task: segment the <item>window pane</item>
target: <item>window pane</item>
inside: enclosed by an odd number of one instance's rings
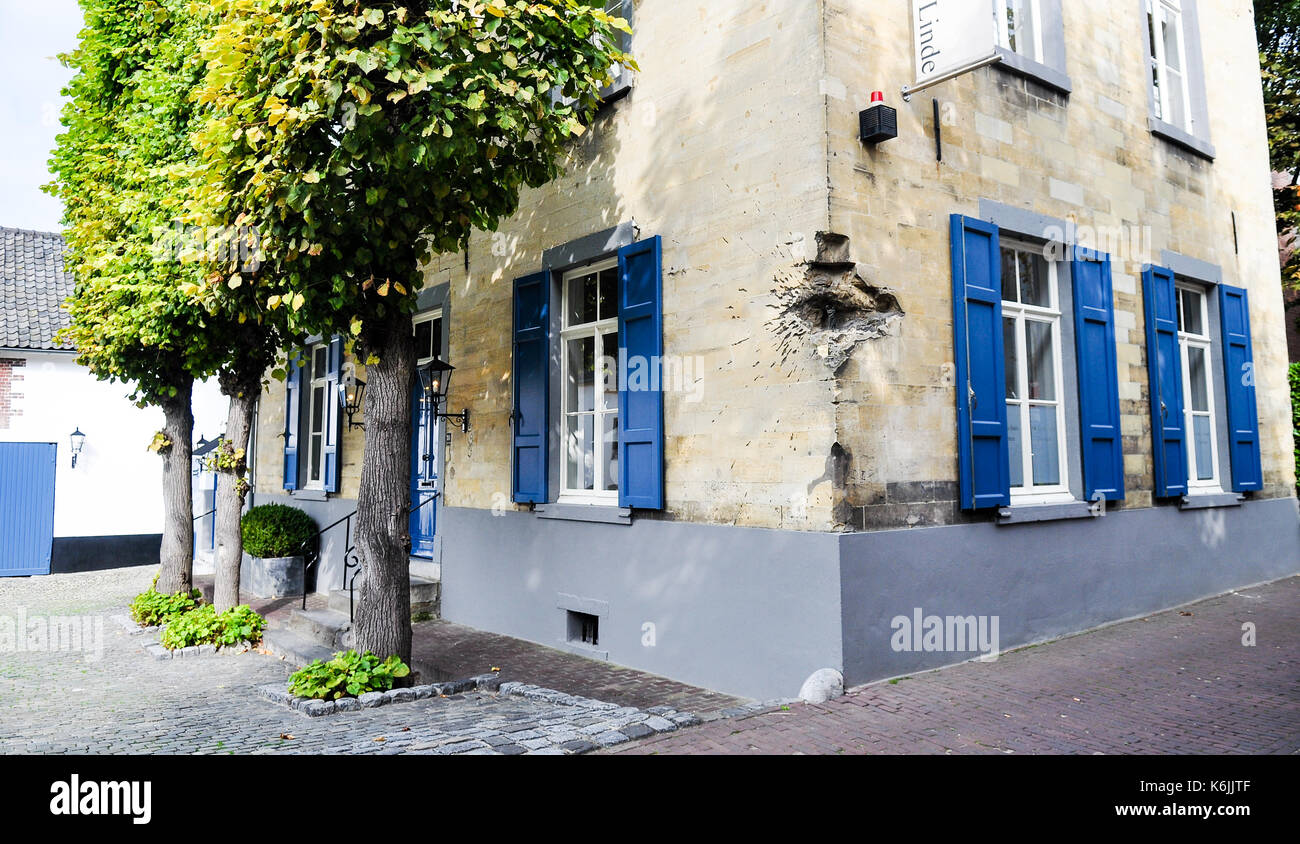
[[[1032,465],[1035,486],[1056,485],[1060,483],[1059,448],[1057,418],[1057,408],[1053,406],[1030,406],[1030,414]]]
[[[565,411],[570,412],[595,410],[595,337],[583,337],[569,340],[567,346],[567,378]]]
[[[1014,42],[1009,49],[1031,58],[1037,58],[1036,51],[1035,25],[1032,9],[1032,0],[1014,0],[1013,4],[1014,8],[1012,21]]]
[[[415,324],[415,341],[416,355],[417,359],[424,359],[432,357],[437,353],[433,350],[432,341],[433,333],[432,331],[433,325],[432,321],[426,321]]]
[[[1056,400],[1054,361],[1054,326],[1050,323],[1026,320],[1026,337],[1028,372],[1028,394],[1029,399],[1048,400]]]
[[[1008,400],[1016,400],[1021,398],[1019,384],[1020,369],[1016,330],[1016,323],[1014,319],[1004,318],[1003,325],[1004,358],[1005,362],[1004,368],[1006,385],[1006,395]]]
[[[619,469],[617,414],[607,414],[603,416],[602,429],[602,442],[604,465],[604,489],[608,491],[618,491]]]
[[[312,392],[310,431],[312,433],[318,433],[323,431],[324,427],[324,403],[325,391],[323,387],[315,387]]]
[[[1165,9],[1162,13],[1162,21],[1161,32],[1163,40],[1165,66],[1174,71],[1182,71],[1179,32],[1181,24],[1177,14]]]
[[[1010,249],[1001,249],[1002,266],[1001,270],[1002,280],[1002,297],[1004,301],[1013,302],[1018,302],[1018,277],[1015,251]]]
[[[1186,113],[1184,103],[1182,76],[1171,71],[1168,75],[1164,103],[1168,111],[1162,115],[1162,119],[1176,126],[1181,128],[1186,126]]]
[[[327,353],[325,347],[318,347],[313,352],[313,367],[312,379],[325,377],[327,366]]]
[[[617,266],[603,270],[599,275],[599,294],[600,298],[599,315],[601,319],[615,318],[618,314],[618,305],[619,275]]]
[[[589,273],[570,278],[568,284],[568,300],[567,325],[573,326],[596,321],[598,317],[598,299],[597,274]]]
[[[1191,411],[1196,412],[1209,412],[1208,385],[1206,367],[1206,350],[1199,347],[1189,347],[1188,352]]]
[[[1010,486],[1015,488],[1024,486],[1024,460],[1023,445],[1021,435],[1021,409],[1019,405],[1010,405],[1008,409],[1008,437],[1010,480]]]
[[[568,416],[569,428],[566,446],[566,488],[573,490],[590,491],[594,489],[594,417],[590,414]]]
[[[311,437],[311,445],[310,480],[315,481],[322,479],[321,467],[322,457],[322,443],[323,437],[318,434]]]
[[[1205,330],[1202,315],[1203,296],[1199,293],[1191,290],[1182,290],[1180,296],[1182,307],[1182,330],[1188,333],[1204,336]]]
[[[619,360],[618,333],[610,333],[602,336],[602,367],[601,380],[603,399],[603,409],[617,409],[619,383],[618,374]]]
[[[1195,443],[1197,478],[1201,480],[1213,480],[1214,476],[1212,461],[1211,430],[1211,420],[1209,416],[1193,416],[1193,432]]]
[[[1051,298],[1049,286],[1049,270],[1043,256],[1036,252],[1016,252],[1020,275],[1021,302],[1025,304],[1046,307],[1051,307]]]

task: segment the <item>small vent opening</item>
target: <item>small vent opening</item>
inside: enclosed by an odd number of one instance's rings
[[[595,615],[573,611],[568,611],[568,641],[593,646],[599,645],[599,617]]]

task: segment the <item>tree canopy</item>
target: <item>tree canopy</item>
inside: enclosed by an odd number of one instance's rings
[[[1272,171],[1286,176],[1274,191],[1279,236],[1292,236],[1300,222],[1300,95],[1300,0],[1255,0],[1254,6],[1268,129]],[[1300,286],[1300,251],[1292,251],[1290,259],[1283,268],[1284,281],[1292,286]]]
[[[202,265],[178,260],[175,238],[163,235],[184,215],[196,156],[189,139],[202,122],[187,97],[204,72],[196,53],[210,19],[200,6],[176,0],[82,0],[85,22],[78,48],[62,59],[77,72],[64,93],[70,98],[61,115],[66,131],[60,135],[50,165],[56,180],[46,189],[64,202],[68,268],[75,278],[75,293],[66,305],[73,322],[63,335],[77,346],[79,361],[101,378],[132,383],[136,400],[153,405],[177,398],[181,384],[215,371],[226,353],[220,338],[205,342],[217,330],[216,319],[185,295],[180,285],[203,279]]]
[[[240,272],[208,282],[228,290],[256,284],[262,310],[285,309],[287,325],[301,334],[345,333],[365,338],[364,327],[394,311],[410,310],[422,281],[421,266],[433,253],[457,250],[475,228],[490,230],[517,208],[520,189],[553,179],[569,138],[584,132],[582,117],[593,109],[615,63],[632,61],[617,46],[626,21],[569,0],[546,2],[363,2],[344,4],[315,0],[219,0],[214,5],[221,22],[202,48],[209,72],[197,96],[214,114],[196,139],[209,164],[200,202],[227,223],[257,227],[268,271],[251,278]]]

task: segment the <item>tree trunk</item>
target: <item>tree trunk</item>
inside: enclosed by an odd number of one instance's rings
[[[219,613],[240,604],[240,570],[243,552],[241,525],[242,512],[247,492],[247,454],[252,416],[260,385],[259,379],[253,379],[252,389],[247,383],[232,386],[227,393],[230,398],[225,438],[219,451],[222,464],[217,487],[215,537],[216,541],[214,606]]]
[[[409,560],[411,541],[409,536],[411,403],[415,374],[414,346],[411,316],[406,313],[389,317],[364,338],[366,350],[379,360],[366,368],[367,390],[365,397],[365,449],[358,502],[357,544],[363,567],[355,623],[356,649],[361,652],[370,651],[382,659],[395,654],[409,664],[412,638],[410,601]]]
[[[160,556],[160,572],[156,587],[159,593],[171,594],[192,589],[193,551],[194,545],[192,499],[192,450],[193,416],[191,407],[192,379],[187,378],[178,384],[178,396],[163,403],[164,421],[163,434],[171,444],[160,449],[163,464],[162,483],[164,510],[164,522]]]

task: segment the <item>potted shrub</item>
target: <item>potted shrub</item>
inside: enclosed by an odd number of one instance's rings
[[[241,519],[241,529],[245,553],[241,569],[241,588],[261,598],[283,597],[302,594],[304,587],[304,554],[309,550],[318,530],[316,523],[308,514],[294,507],[276,504],[252,507]]]

